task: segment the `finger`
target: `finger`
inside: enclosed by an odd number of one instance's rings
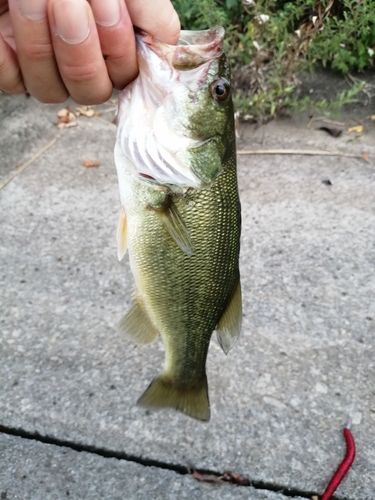
[[[131,18],[134,25],[159,39],[159,40],[168,44],[176,44],[178,40],[180,31],[180,22],[177,14],[169,0],[127,0],[127,7]]]
[[[9,12],[6,12],[6,13],[0,16],[0,34],[8,45],[16,52],[16,48],[14,40],[13,31],[11,23],[10,16]]]
[[[0,34],[0,89],[1,89],[12,94],[17,94],[26,92],[26,89],[23,83],[22,76],[16,55],[12,48],[6,43]]]
[[[50,24],[55,55],[61,76],[73,99],[82,104],[96,104],[104,102],[111,96],[113,88],[102,53],[94,18],[90,7],[86,0],[50,0],[48,7]]]
[[[14,35],[18,60],[21,68],[25,85],[29,93],[37,99],[43,102],[49,103],[54,102],[61,102],[67,99],[68,94],[59,75],[50,38],[48,20],[46,14],[46,10],[47,0],[35,0],[31,2],[28,0],[9,0],[10,14]]]
[[[115,88],[122,89],[128,84],[137,76],[138,70],[133,25],[126,7],[124,0],[108,0],[104,3],[103,0],[91,0],[90,2],[97,26],[102,52],[104,56],[108,72]]]
[[[1,15],[8,11],[8,0],[0,0],[0,15]]]

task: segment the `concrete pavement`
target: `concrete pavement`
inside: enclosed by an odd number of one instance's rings
[[[241,269],[244,294],[244,323],[240,341],[226,357],[213,339],[207,363],[212,415],[209,424],[198,423],[172,411],[152,412],[134,406],[137,399],[163,365],[164,350],[160,339],[150,346],[136,346],[116,333],[116,323],[129,305],[132,283],[128,262],[117,262],[115,236],[119,199],[113,155],[115,132],[111,102],[96,108],[102,112],[99,118],[78,117],[79,126],[59,131],[54,124],[59,106],[45,106],[23,96],[0,95],[0,185],[54,138],[58,141],[0,190],[1,216],[1,277],[2,305],[0,367],[0,492],[3,498],[66,498],[66,490],[71,498],[244,498],[281,500],[287,497],[306,498],[321,494],[344,453],[342,430],[350,412],[358,450],[355,464],[334,497],[341,500],[366,500],[375,499],[375,302],[375,158],[361,159],[362,152],[375,156],[375,122],[367,121],[364,135],[345,134],[337,140],[320,131],[306,129],[307,120],[281,120],[260,128],[244,127],[237,149],[324,149],[356,154],[359,158],[292,155],[239,156],[238,168],[243,214]],[[249,479],[257,487],[198,482],[175,471],[192,468],[221,474],[229,469]],[[83,159],[99,161],[99,168],[84,168]]]

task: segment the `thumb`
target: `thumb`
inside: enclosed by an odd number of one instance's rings
[[[126,4],[132,21],[133,25],[143,30],[163,42],[172,45],[177,43],[180,31],[180,23],[179,18],[170,0],[127,0]]]

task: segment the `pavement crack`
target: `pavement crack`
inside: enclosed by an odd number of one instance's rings
[[[29,432],[19,428],[14,428],[0,425],[0,433],[55,446],[66,448],[79,452],[91,453],[104,458],[114,458],[120,460],[124,460],[148,467],[152,466],[161,469],[173,471],[181,475],[191,475],[194,470],[203,475],[208,475],[219,478],[223,476],[221,472],[204,469],[197,469],[183,465],[166,462],[137,456],[115,450],[111,450],[90,445],[86,445],[67,440],[63,440],[50,436],[44,436],[36,432]],[[301,497],[302,498],[311,499],[314,495],[319,496],[316,492],[298,490],[288,488],[282,485],[249,479],[249,485],[240,485],[233,482],[232,484],[243,487],[251,487],[255,489],[272,491],[283,495],[289,498]]]

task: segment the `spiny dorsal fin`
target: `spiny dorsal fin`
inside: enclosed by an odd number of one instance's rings
[[[153,342],[156,338],[159,332],[158,331],[151,321],[147,312],[137,292],[133,292],[133,301],[129,310],[120,321],[118,327],[119,331],[127,336],[137,344],[147,344]]]
[[[235,343],[240,333],[242,320],[242,308],[241,285],[239,280],[234,294],[216,327],[216,332],[218,341],[224,352],[226,355]]]
[[[118,223],[117,230],[117,251],[118,259],[120,262],[126,253],[127,247],[127,220],[125,211],[124,207],[121,207]]]
[[[191,256],[194,252],[194,251],[190,235],[182,217],[173,201],[171,201],[170,206],[165,210],[161,210],[155,211],[161,219],[168,232],[172,238],[178,246],[186,255]]]
[[[210,420],[210,408],[208,394],[208,387],[205,373],[200,380],[191,387],[187,388],[182,388],[176,385],[167,373],[163,373],[154,379],[148,388],[140,398],[137,403],[138,405],[149,408],[173,408],[197,420],[206,421]]]

